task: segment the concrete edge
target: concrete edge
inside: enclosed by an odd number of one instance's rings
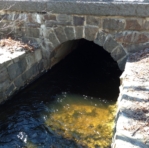
[[[50,1],[37,1],[39,0],[29,1],[24,0],[20,1],[7,0],[3,1],[0,1],[0,10],[18,11],[35,12],[47,12],[65,14],[91,15],[106,16],[135,16],[144,17],[149,16],[149,3],[145,2],[108,2],[88,1],[70,1],[66,0]]]

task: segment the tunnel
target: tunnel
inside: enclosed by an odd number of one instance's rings
[[[69,147],[74,148],[109,148],[111,143],[114,130],[114,123],[116,112],[116,103],[119,93],[119,87],[120,83],[119,78],[122,72],[119,68],[117,63],[106,50],[92,42],[81,38],[80,40],[68,41],[59,46],[53,51],[53,55],[51,58],[51,69],[41,77],[5,103],[0,105],[0,147],[15,147],[16,145],[19,147],[42,147],[46,148],[48,147],[65,148]]]
[[[53,67],[53,69],[56,69],[56,63],[60,65],[66,70],[63,71],[66,71],[71,74],[75,73],[77,75],[75,76],[79,78],[79,81],[86,84],[86,88],[84,89],[88,90],[88,94],[90,92],[89,89],[94,89],[92,95],[97,96],[99,95],[99,90],[103,90],[101,91],[103,92],[101,97],[107,97],[106,95],[109,91],[112,96],[112,98],[116,98],[117,99],[119,92],[119,84],[120,86],[119,78],[122,72],[119,68],[117,63],[111,56],[103,47],[98,45],[91,41],[89,41],[85,39],[80,39],[78,40],[74,40],[65,42],[61,45],[58,46],[54,51],[54,57],[51,58],[51,67]],[[91,85],[91,88],[87,88],[88,85]],[[100,86],[101,82],[103,84],[104,82],[104,85]],[[109,87],[105,87],[108,83]],[[85,79],[89,79],[86,82]],[[117,89],[112,89],[115,88]]]

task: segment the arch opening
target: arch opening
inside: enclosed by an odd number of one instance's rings
[[[111,51],[115,51],[111,53],[112,52],[107,51],[106,49],[104,49],[104,47],[99,45],[97,41],[97,43],[92,41],[87,40],[83,38],[82,39],[70,40],[67,41],[62,43],[53,50],[50,58],[50,67],[54,66],[56,64],[63,59],[70,53],[75,49],[80,48],[81,48],[82,44],[85,43],[89,43],[90,41],[90,44],[94,45],[96,48],[103,49],[109,53],[109,54],[112,60],[113,59],[116,63],[117,61],[117,64],[120,70],[123,71],[125,66],[126,59],[125,55],[122,59],[119,58],[123,55],[121,55],[123,51],[119,51],[122,49],[118,50],[120,49],[116,47],[116,48]],[[109,50],[110,47],[108,47],[108,50]]]
[[[53,121],[47,120],[46,124],[51,126],[57,131],[61,130],[64,131],[59,133],[64,136],[77,141],[76,143],[82,146],[83,145],[89,147],[101,147],[106,148],[110,146],[113,132],[115,115],[116,103],[119,94],[119,90],[120,82],[119,78],[122,72],[119,68],[117,63],[111,56],[108,52],[103,49],[103,47],[97,45],[91,41],[88,41],[84,39],[80,39],[82,40],[77,40],[75,48],[70,50],[69,54],[58,63],[52,68],[53,72],[52,80],[57,81],[57,86],[62,86],[57,91],[57,96],[54,97],[57,101],[65,99],[65,102],[61,104],[65,109],[58,108],[59,112],[52,115]],[[55,124],[58,119],[63,125]],[[57,102],[54,102],[55,110],[57,107]],[[54,77],[57,72],[58,77]],[[66,124],[66,128],[62,126]],[[59,48],[60,51],[64,48]],[[76,43],[73,40],[72,43]]]
[[[70,147],[74,148],[87,147],[87,148],[92,147],[98,148],[99,147],[106,148],[110,147],[114,123],[115,107],[115,103],[118,96],[119,90],[118,88],[120,84],[119,79],[121,73],[116,62],[112,58],[109,53],[102,48],[90,41],[82,39],[77,41],[77,46],[68,54],[61,59],[62,60],[53,66],[51,70],[44,75],[38,80],[33,83],[27,88],[8,101],[4,104],[0,106],[0,112],[5,115],[0,117],[0,123],[4,128],[0,129],[1,134],[0,139],[4,146],[9,147],[17,143],[20,147],[42,147]],[[5,141],[9,137],[9,142]],[[69,41],[70,46],[71,41]],[[75,43],[75,41],[71,42]]]
[[[77,76],[81,75],[82,82],[86,79],[90,80],[91,81],[87,83],[94,84],[99,84],[99,86],[97,86],[97,90],[92,93],[92,95],[96,96],[96,91],[97,93],[100,88],[100,90],[102,89],[105,95],[107,91],[111,91],[112,97],[117,99],[119,92],[119,84],[120,86],[119,78],[122,73],[117,63],[111,56],[103,47],[98,45],[91,41],[89,41],[85,39],[81,39],[77,40],[74,40],[65,42],[54,50],[55,54],[51,59],[51,64],[55,70],[57,66],[53,66],[56,64],[61,65],[61,67],[67,67],[67,70],[72,74],[77,72]],[[101,82],[105,83],[105,86],[100,87]],[[111,90],[111,87],[112,89],[114,84],[116,89],[112,91]],[[92,78],[96,77],[98,79],[94,81]],[[109,96],[101,96],[101,97],[106,98]],[[107,89],[106,86],[108,83],[109,87]],[[100,81],[99,83],[95,81]],[[78,69],[76,71],[75,67],[76,68]],[[98,94],[97,94],[98,97],[100,95]]]

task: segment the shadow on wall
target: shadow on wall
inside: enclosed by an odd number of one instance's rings
[[[51,62],[49,63],[51,63],[50,67],[54,66],[56,64],[63,59],[70,53],[79,46],[79,42],[82,40],[71,40],[73,41],[68,41],[61,44],[57,47],[55,48],[51,55]]]
[[[117,62],[111,57],[110,53],[109,53],[100,46],[91,41],[86,40],[84,39],[80,39],[82,40],[78,40],[77,48],[75,48],[71,49],[73,50],[66,58],[51,68],[57,72],[54,72],[60,74],[60,80],[62,76],[63,75],[67,78],[75,73],[77,78],[78,78],[78,82],[82,82],[81,83],[81,86],[79,86],[83,92],[82,93],[82,94],[86,93],[83,91],[86,90],[89,94],[86,95],[91,95],[96,97],[95,94],[101,90],[102,90],[104,95],[100,97],[107,98],[107,92],[110,91],[111,93],[110,99],[112,96],[117,99],[117,95],[116,96],[113,94],[118,94],[119,93],[119,89],[118,89],[111,91],[114,85],[117,84],[118,87],[119,85],[119,78],[122,72],[119,68]],[[59,53],[63,52],[62,48],[59,48],[56,55],[60,55]],[[59,65],[60,69],[64,69],[61,72],[57,69],[57,65]],[[52,80],[54,79],[55,75],[54,73],[53,77],[51,73]],[[66,54],[61,54],[64,55],[68,54],[68,50],[66,50]],[[63,77],[63,83],[65,83],[66,82]],[[90,93],[91,89],[92,89],[94,93]],[[54,61],[57,62],[61,60],[59,59]],[[100,85],[95,87],[95,84],[99,84]],[[56,81],[60,81],[57,77]],[[104,85],[100,86],[102,82]],[[77,82],[76,78],[74,83]],[[67,77],[66,74],[70,74]],[[97,80],[94,80],[96,76]],[[76,89],[78,85],[76,83]],[[84,83],[86,84],[84,88]],[[65,57],[63,56],[58,56],[61,57]],[[109,86],[107,89],[107,85]]]
[[[76,40],[73,40],[67,41],[61,44],[52,51],[50,58],[50,65],[51,69],[52,67],[63,59],[70,53],[74,50],[78,48],[82,49],[86,46],[87,42],[91,42],[93,41],[89,41],[85,39],[80,39]],[[94,44],[99,47],[99,51],[101,47],[102,49],[103,47],[98,45],[93,42],[93,44]],[[93,52],[93,50],[95,49],[91,48],[91,52]],[[116,60],[111,56],[113,58],[114,62]],[[121,66],[122,65],[118,65],[120,68]],[[123,63],[125,66],[125,61]],[[123,70],[121,68],[119,69]],[[105,51],[107,52],[106,49]]]

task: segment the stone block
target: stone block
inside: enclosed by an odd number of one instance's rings
[[[46,26],[47,27],[51,27],[49,28],[53,27],[64,26],[69,26],[67,25],[71,26],[73,24],[70,22],[60,22],[53,20],[48,20],[45,22]]]
[[[76,38],[75,37],[74,27],[65,27],[65,29],[64,29],[68,40],[72,40]]]
[[[72,16],[71,15],[63,14],[59,14],[56,16],[56,20],[59,22],[71,22],[72,20]]]
[[[120,70],[124,71],[125,70],[125,66],[128,56],[127,55],[125,56],[119,60],[117,62],[120,69]]]
[[[52,14],[46,14],[42,17],[44,17],[44,20],[56,20],[56,15]]]
[[[38,67],[38,63],[36,63],[30,68],[32,69],[33,77],[36,77],[39,73]]]
[[[31,79],[32,79],[33,75],[32,68],[29,69],[22,74],[22,79],[25,84],[28,84]]]
[[[138,34],[140,35],[136,36],[135,43],[137,44],[141,43],[145,43],[149,41],[149,35],[148,37],[149,34],[144,33],[140,33]]]
[[[25,15],[26,19],[26,21],[29,22],[37,22],[36,18],[36,14],[34,13],[26,13],[26,17]],[[23,17],[24,17],[24,16],[23,15]]]
[[[38,49],[34,51],[35,56],[35,60],[37,64],[42,58],[42,54],[41,49]]]
[[[22,20],[26,22],[27,20],[27,15],[29,14],[25,13],[19,13],[19,18],[18,19],[22,21]],[[15,15],[17,15],[16,13]]]
[[[67,38],[65,33],[63,27],[58,27],[54,29],[56,35],[60,42],[61,43],[65,42],[66,40],[67,42]]]
[[[2,92],[7,89],[10,85],[10,81],[11,80],[7,79],[5,81],[0,83],[0,92]]]
[[[22,76],[17,77],[14,81],[14,84],[17,90],[20,89],[21,86],[24,86],[24,82],[23,81]]]
[[[50,60],[44,59],[43,60],[43,65],[45,70],[51,68],[50,65]]]
[[[13,80],[22,73],[18,63],[19,62],[12,64],[9,66],[7,68],[10,79]]]
[[[126,25],[125,30],[141,30],[143,25],[143,19],[126,19]]]
[[[4,28],[9,25],[9,22],[2,22],[1,20],[0,24],[0,28]]]
[[[141,43],[139,44],[125,44],[127,45],[123,44],[122,45],[124,46],[128,53],[133,53],[141,50],[149,47],[149,43]]]
[[[22,38],[24,35],[24,31],[20,30],[22,29],[18,27],[20,26],[17,26],[17,23],[15,29],[14,27],[14,32],[13,36],[17,38],[18,38],[18,37],[22,39]]]
[[[132,39],[134,35],[133,34],[134,32],[130,31],[123,31],[125,32],[118,33],[116,34],[115,39],[117,42],[126,43],[133,43],[134,41]],[[136,34],[135,35],[139,33],[137,32],[134,33]]]
[[[19,20],[20,18],[20,14],[15,12],[13,18],[13,20]]]
[[[112,52],[114,48],[116,48],[119,44],[114,40],[112,36],[108,36],[106,39],[106,40],[103,46],[105,50],[109,52],[110,54]]]
[[[40,47],[40,44],[38,42],[39,38],[27,37],[23,37],[21,38],[22,42],[27,43],[28,43],[34,47],[35,49]]]
[[[5,13],[6,14],[2,14],[1,13],[0,18],[4,20],[8,20],[9,14]]]
[[[25,25],[25,27],[29,28],[27,27],[34,28],[40,28],[41,24],[37,23],[27,23],[23,24]]]
[[[86,16],[86,24],[88,25],[101,26],[101,19],[98,17],[90,16]]]
[[[2,18],[3,20],[12,21],[18,18],[19,14],[18,16],[16,15],[12,12],[11,14],[7,14],[9,13],[2,15],[4,17]]]
[[[117,46],[119,47],[115,47],[117,48],[115,49],[111,52],[111,57],[112,55],[113,59],[117,61],[126,55],[125,51],[124,50],[121,46]]]
[[[125,20],[123,19],[118,19],[112,18],[114,19],[103,19],[103,29],[112,30],[116,30],[116,31],[120,30],[124,30],[125,22]]]
[[[41,49],[42,53],[44,59],[46,53],[48,56],[53,49],[54,49],[54,44],[53,46],[52,42],[48,42],[48,40],[45,40],[41,45],[42,51]],[[44,52],[45,52],[45,53],[44,54]]]
[[[22,73],[26,70],[27,66],[27,62],[26,61],[25,56],[24,56],[20,58],[18,62],[18,65]]]
[[[33,28],[25,28],[24,31],[25,36],[30,37],[39,38],[40,32],[39,34],[39,29]]]
[[[6,79],[9,79],[9,77],[6,67],[2,67],[0,70],[0,83],[4,82]]]
[[[35,60],[34,53],[30,53],[26,54],[26,57],[25,57],[27,65],[27,69],[29,69],[36,61]]]
[[[49,33],[48,37],[49,41],[53,44],[54,48],[58,46],[60,43],[56,36],[53,32],[54,31],[49,31]]]
[[[126,44],[130,43],[128,44],[134,44],[145,43],[149,41],[149,34],[147,32],[143,32],[131,31],[127,31],[120,33],[116,35],[115,39],[119,42]]]
[[[4,62],[5,67],[7,67],[11,65],[12,63],[13,65],[13,60],[10,58],[8,58],[7,61]]]
[[[122,134],[118,134],[116,135],[115,146],[111,148],[148,148],[149,146],[146,142],[146,145],[142,140],[141,142],[140,138],[134,139],[136,138],[124,136],[123,133]]]
[[[0,70],[5,67],[4,63],[0,63]]]
[[[16,25],[12,22],[9,23],[6,23],[7,27],[5,25],[4,29],[2,29],[0,36],[2,38],[6,38],[10,35],[14,34],[15,32],[15,30],[12,26]]]
[[[83,38],[83,31],[84,27],[78,26],[76,28],[75,26],[76,39],[80,39]]]
[[[97,33],[98,33],[99,28],[97,27],[85,26],[85,39],[86,39],[90,41],[94,41],[95,38]]]
[[[94,44],[95,43],[100,46],[103,46],[106,38],[107,34],[103,32],[98,32],[97,35],[96,39],[94,40]]]
[[[6,92],[5,92],[7,96],[11,96],[15,90],[16,89],[13,83],[11,83],[7,89]]]
[[[50,65],[50,61],[51,51],[46,49],[45,47],[42,51],[43,60],[44,68],[45,68],[48,69],[46,68]]]
[[[37,23],[37,15],[34,13],[27,13],[26,18],[26,22],[33,23]]]
[[[145,21],[143,25],[142,24],[142,29],[145,30],[149,30],[149,21]]]
[[[84,26],[84,23],[85,19],[82,15],[82,17],[78,16],[73,16],[73,25],[76,26]]]
[[[45,61],[46,58],[46,60],[50,59],[51,53],[51,51],[49,49],[45,48],[43,48],[42,51],[42,56]],[[46,44],[47,46],[49,45],[47,44]]]
[[[38,64],[38,69],[39,73],[43,72],[44,70],[43,60],[41,60]]]
[[[13,61],[15,63],[19,61],[19,56],[15,53],[11,55],[13,56],[11,58]]]

